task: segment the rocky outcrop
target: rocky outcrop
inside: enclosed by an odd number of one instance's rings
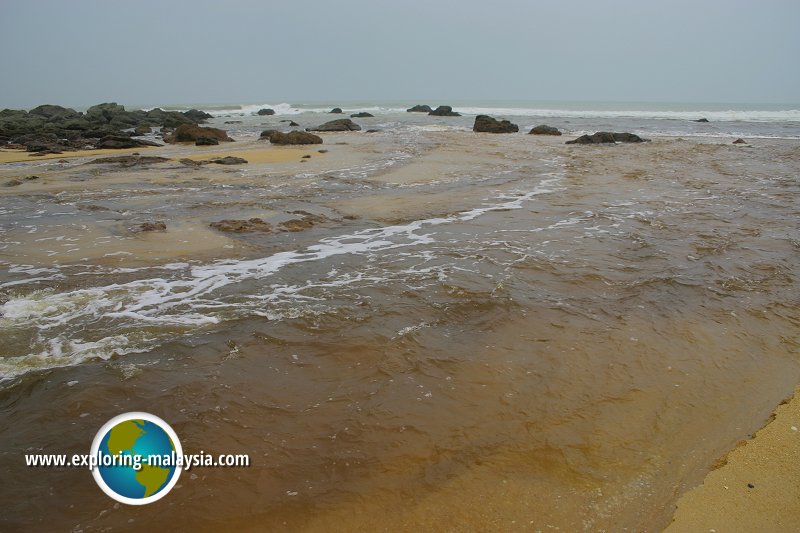
[[[514,124],[507,120],[499,121],[487,115],[478,115],[475,120],[473,131],[477,132],[494,133],[512,133],[520,131],[518,125]]]
[[[360,113],[351,114],[350,117],[353,118],[366,118],[373,117],[375,116],[367,112],[358,112]]]
[[[639,143],[648,141],[634,134],[628,133],[598,132],[592,135],[583,135],[573,140],[565,142],[568,144],[600,144],[623,143]]]
[[[274,132],[267,136],[271,144],[284,145],[299,145],[322,144],[324,140],[320,137],[311,133],[299,131],[293,131],[288,133]],[[261,138],[264,138],[263,133]]]
[[[547,135],[558,136],[563,135],[557,128],[545,125],[538,125],[530,130],[529,134],[536,135]]]
[[[405,111],[410,112],[427,113],[431,113],[432,109],[430,106],[426,105],[416,105],[408,109]]]
[[[428,114],[432,116],[461,116],[461,114],[453,111],[451,106],[442,105],[444,106],[439,106],[434,110],[430,111]]]
[[[339,119],[330,121],[314,128],[307,128],[307,131],[330,132],[353,131],[360,131],[361,127],[349,119]]]
[[[336,107],[329,111],[330,114],[342,114],[343,112],[342,108]]]
[[[208,127],[203,127],[192,124],[185,124],[176,128],[173,133],[164,137],[164,141],[169,143],[188,142],[196,142],[198,138],[210,138],[225,142],[229,142],[233,141],[224,130]]]
[[[213,228],[223,232],[245,233],[254,232],[272,232],[272,226],[260,218],[252,218],[248,220],[242,220],[226,219],[208,224]]]
[[[275,115],[275,111],[273,109],[269,108],[262,108],[264,109],[260,109],[257,113],[257,115],[262,116],[268,116]]]
[[[114,135],[110,135],[101,139],[95,143],[95,147],[99,149],[121,149],[136,148],[150,146],[162,146],[160,144],[150,141],[129,137]]]

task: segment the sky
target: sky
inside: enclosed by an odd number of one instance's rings
[[[301,2],[230,0],[135,0],[0,0],[0,108],[28,108],[44,103],[81,107],[111,100],[131,106],[201,103],[274,103],[388,101],[415,103],[481,100],[518,101],[707,102],[797,104],[800,100],[800,1],[796,0],[567,0],[403,0],[305,0]]]

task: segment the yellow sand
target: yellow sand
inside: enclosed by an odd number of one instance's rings
[[[768,531],[772,533],[800,531],[800,387],[791,401],[778,407],[774,414],[774,419],[758,432],[753,439],[729,453],[726,464],[708,474],[702,485],[686,493],[679,501],[672,524],[664,531],[670,533],[715,531],[719,533]]]
[[[38,160],[51,159],[64,159],[78,157],[96,157],[110,155],[124,155],[136,152],[141,152],[147,149],[152,149],[151,146],[131,149],[107,149],[68,151],[58,154],[48,154],[40,156],[35,156],[32,152],[28,152],[20,150],[0,150],[0,164],[4,163],[23,162],[34,162]]]

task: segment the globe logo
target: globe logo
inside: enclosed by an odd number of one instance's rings
[[[132,505],[142,505],[154,502],[167,494],[176,484],[182,470],[182,450],[178,437],[172,428],[160,418],[146,412],[130,412],[113,417],[97,433],[92,444],[91,455],[97,462],[92,471],[95,481],[106,494],[117,501]]]

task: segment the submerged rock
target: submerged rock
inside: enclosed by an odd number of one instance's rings
[[[342,114],[343,112],[344,111],[340,108],[338,107],[334,107],[329,113],[334,114]]]
[[[262,116],[266,116],[275,115],[275,111],[273,109],[269,108],[262,108],[264,109],[260,109],[257,113],[257,115]]]
[[[118,163],[123,166],[129,166],[151,164],[170,161],[167,157],[151,156],[129,155],[120,156],[104,157],[95,159],[86,163],[87,164],[111,164]]]
[[[287,133],[277,132],[273,132],[268,136],[270,143],[280,145],[298,145],[319,144],[323,144],[323,139],[320,137],[311,133],[299,131],[292,131]],[[262,138],[264,137],[262,132]]]
[[[693,122],[703,123],[707,123],[710,121],[706,118],[701,118],[696,120]]]
[[[226,156],[224,157],[210,160],[211,164],[212,163],[223,165],[232,165],[247,164],[248,162],[246,159],[238,157],[232,156]]]
[[[568,141],[564,144],[611,144],[619,142],[622,143],[639,143],[648,141],[634,134],[628,133],[598,132],[591,135],[583,135],[574,140]]]
[[[209,223],[209,226],[219,231],[226,232],[242,233],[253,232],[272,232],[272,226],[260,218],[252,218],[248,220],[242,220],[226,219],[216,222]]]
[[[358,112],[360,113],[351,114],[350,117],[353,118],[366,118],[373,117],[375,116],[367,112]]]
[[[198,137],[195,142],[195,146],[205,146],[218,145],[220,141],[215,138],[207,137]]]
[[[349,119],[339,119],[330,121],[314,128],[307,128],[307,131],[332,132],[345,131],[360,131],[361,127]]]
[[[461,114],[453,111],[451,106],[441,105],[443,106],[439,106],[434,110],[430,111],[428,114],[432,116],[461,116]]]
[[[95,147],[99,149],[120,149],[135,148],[149,146],[163,146],[159,144],[151,141],[122,136],[111,135],[104,137],[95,143]]]
[[[738,139],[734,140],[732,144],[749,144],[745,140],[741,138],[736,138]]]
[[[562,134],[557,128],[545,125],[538,125],[530,130],[529,134],[536,135],[544,135],[561,136]]]
[[[136,231],[143,232],[166,231],[166,223],[159,221],[155,222],[146,222],[139,225]]]
[[[507,120],[499,121],[487,115],[477,115],[475,121],[473,131],[477,132],[496,133],[511,133],[520,131],[518,125],[514,124]]]
[[[432,109],[430,106],[426,105],[416,105],[406,110],[408,112],[430,113],[431,113]]]

